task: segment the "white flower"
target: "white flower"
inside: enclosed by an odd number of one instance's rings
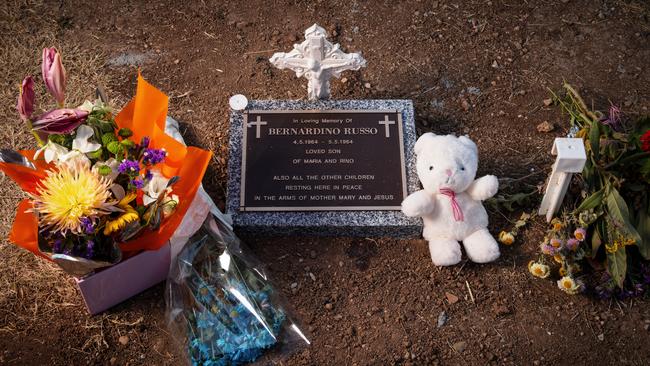
[[[75,139],[73,140],[72,149],[79,151],[83,153],[87,153],[96,151],[101,148],[101,144],[89,142],[89,138],[93,136],[94,132],[92,128],[86,125],[82,125],[77,128],[76,135]]]
[[[53,161],[59,161],[60,157],[65,155],[69,152],[68,149],[49,140],[42,148],[36,151],[33,158],[34,160],[38,159],[42,153],[45,161],[49,164]]]
[[[59,165],[71,167],[76,166],[77,163],[82,164],[90,168],[90,160],[86,156],[86,155],[77,150],[73,150],[63,155],[59,155],[58,160]]]
[[[105,166],[107,166],[111,168],[111,173],[107,175],[106,174],[106,178],[110,179],[112,182],[119,174],[118,168],[120,163],[116,160],[114,158],[110,158],[107,160],[102,162],[98,162],[93,166],[92,171],[96,173],[98,173],[100,167]]]
[[[543,279],[547,278],[550,274],[550,267],[547,265],[540,263],[532,261],[530,261],[528,265],[529,272],[536,277],[542,278]]]
[[[86,153],[93,152],[101,148],[101,144],[89,142],[89,138],[93,136],[94,133],[92,128],[86,125],[82,125],[78,127],[75,139],[73,141],[72,150],[69,150],[65,147],[50,141],[49,141],[40,149],[34,154],[34,159],[37,160],[42,153],[45,160],[48,164],[52,162],[59,163],[57,164],[65,163],[70,160],[74,160]]]
[[[565,276],[558,280],[557,283],[558,287],[563,291],[567,293],[572,295],[578,293],[581,289],[582,285],[569,276]]]
[[[163,217],[165,218],[169,216],[174,213],[178,204],[179,204],[179,198],[177,195],[173,194],[169,195],[170,194],[166,194],[161,203],[163,212]]]
[[[82,104],[82,105],[78,107],[78,109],[87,111],[88,113],[92,112],[95,105],[91,102],[87,100]]]
[[[144,185],[143,189],[144,193],[143,200],[144,205],[146,206],[156,201],[167,190],[167,186],[169,179],[165,178],[163,175],[158,172],[153,172],[153,177]]]

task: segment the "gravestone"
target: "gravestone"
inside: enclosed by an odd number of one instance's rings
[[[230,149],[227,213],[232,215],[235,230],[241,235],[269,236],[286,235],[385,237],[418,237],[422,230],[421,221],[401,214],[400,204],[407,195],[419,189],[413,150],[416,139],[412,101],[408,100],[317,100],[329,95],[329,77],[338,77],[342,71],[365,66],[365,60],[358,54],[346,54],[325,39],[325,31],[315,24],[306,31],[306,40],[288,53],[277,53],[269,60],[274,64],[294,70],[298,76],[305,76],[309,82],[309,101],[254,100],[246,103],[244,97],[235,98],[230,120]]]

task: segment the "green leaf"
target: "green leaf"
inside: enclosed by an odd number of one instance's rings
[[[603,221],[600,221],[596,226],[594,231],[592,235],[591,246],[591,253],[590,257],[595,258],[598,252],[598,250],[602,244],[602,238],[600,233],[601,227],[602,225],[599,224]]]
[[[93,160],[101,158],[101,157],[103,153],[103,149],[101,148],[93,152],[87,153],[88,158],[93,159]]]
[[[629,138],[627,134],[618,132],[613,132],[612,136],[616,139],[625,142],[629,142]]]
[[[645,207],[640,210],[637,221],[637,226],[636,228],[641,238],[640,242],[637,243],[637,245],[641,254],[646,260],[650,260],[650,216],[648,213],[648,207]]]
[[[101,165],[100,167],[99,165],[98,171],[100,175],[105,176],[111,173],[112,173],[112,168],[106,165]]]
[[[115,155],[120,156],[121,156],[123,152],[123,148],[119,141],[113,141],[106,145],[109,152],[110,152]]]
[[[114,133],[110,132],[102,135],[101,139],[104,146],[107,146],[110,142],[117,141],[119,141],[118,140]]]
[[[576,210],[578,213],[586,210],[593,209],[594,209],[602,204],[603,194],[604,193],[603,189],[601,189],[585,199]]]
[[[600,146],[600,122],[594,120],[591,125],[589,137],[589,141],[594,159],[596,161],[599,159],[600,151],[599,152]]]
[[[132,137],[133,133],[130,129],[126,128],[121,128],[118,132],[119,136],[120,136],[124,138]]]
[[[626,254],[625,247],[620,247],[617,251],[613,253],[607,252],[607,268],[608,272],[619,288],[622,288],[626,273],[627,266],[626,259]]]
[[[125,148],[133,148],[135,147],[135,143],[133,141],[126,139],[124,140],[122,140],[121,143]]]
[[[646,182],[650,183],[650,159],[647,159],[643,164],[640,169],[639,171],[646,181]]]
[[[641,241],[641,237],[634,227],[630,224],[630,217],[628,207],[626,203],[615,188],[612,187],[610,192],[607,198],[607,204],[608,212],[612,218],[619,222],[623,225],[625,233],[629,235],[633,239],[637,245]]]

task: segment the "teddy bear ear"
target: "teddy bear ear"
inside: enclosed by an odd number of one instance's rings
[[[460,142],[464,145],[470,148],[476,153],[478,153],[478,149],[476,145],[467,135],[463,135],[458,137],[459,142]]]
[[[433,132],[429,132],[420,136],[416,142],[414,149],[416,155],[419,155],[427,144],[433,141],[436,136]]]

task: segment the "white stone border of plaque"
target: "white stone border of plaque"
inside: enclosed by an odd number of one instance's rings
[[[244,111],[231,111],[228,171],[229,175],[226,208],[226,212],[232,216],[235,229],[240,235],[249,236],[325,236],[418,238],[421,234],[423,224],[419,218],[407,218],[397,207],[393,210],[365,210],[309,211],[302,208],[298,211],[240,211],[241,192],[244,127]],[[414,147],[417,136],[415,126],[413,105],[411,100],[332,100],[310,101],[270,101],[251,100],[246,110],[283,111],[287,110],[314,111],[328,111],[332,110],[357,111],[398,110],[401,116],[403,151],[407,195],[419,190],[419,182],[416,173]]]

